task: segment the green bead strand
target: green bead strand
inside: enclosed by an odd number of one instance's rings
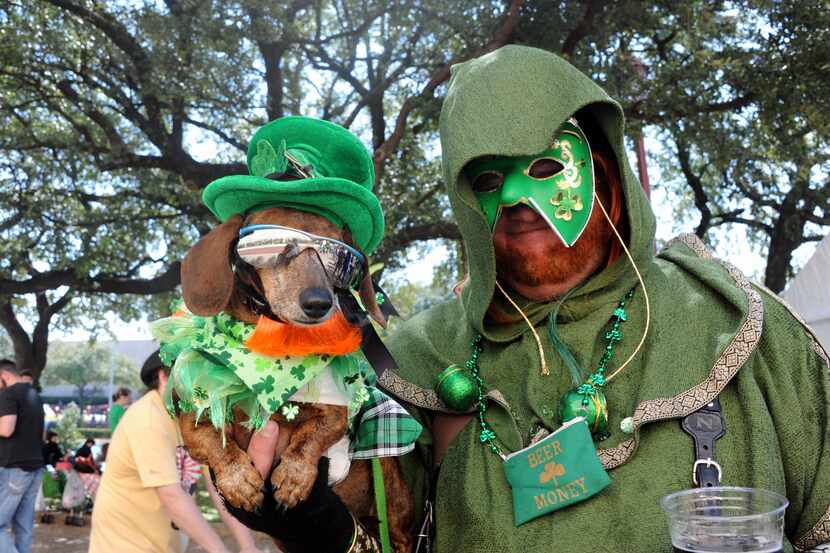
[[[634,287],[619,300],[611,319],[611,328],[604,334],[607,341],[605,350],[594,372],[588,376],[585,382],[562,397],[560,401],[560,419],[562,423],[575,417],[580,416],[585,417],[596,439],[603,440],[607,438],[608,413],[606,400],[603,391],[606,381],[605,375],[608,364],[612,359],[615,346],[622,340],[621,323],[628,320],[628,315],[625,309],[626,303],[633,297]]]
[[[560,402],[560,417],[562,424],[575,416],[590,415],[589,426],[599,441],[608,437],[607,429],[608,413],[604,395],[601,390],[606,384],[605,375],[606,369],[613,356],[614,347],[624,337],[620,329],[621,323],[628,320],[628,315],[625,309],[626,304],[632,297],[635,291],[632,287],[619,302],[612,315],[611,328],[604,334],[608,342],[596,369],[583,384],[567,393]],[[477,413],[480,430],[479,437],[480,442],[489,448],[492,453],[504,457],[502,451],[496,442],[497,436],[486,420],[485,384],[480,372],[478,361],[483,350],[481,335],[476,335],[471,342],[472,353],[465,366],[470,372],[475,383],[477,395]]]

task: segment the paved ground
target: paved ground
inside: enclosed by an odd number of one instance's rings
[[[36,523],[34,531],[33,553],[87,553],[89,542],[90,527],[87,518],[87,525],[83,527],[68,526],[64,524],[64,514],[56,516],[56,521],[51,524],[44,524]],[[220,523],[212,524],[216,530],[223,538],[230,551],[238,551],[236,544],[224,525]],[[257,544],[263,553],[277,553],[278,551],[272,541],[265,535],[257,534]],[[185,553],[205,553],[205,550],[195,544],[191,543]]]

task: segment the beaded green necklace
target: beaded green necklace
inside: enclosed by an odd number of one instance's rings
[[[606,369],[613,356],[615,345],[622,340],[621,324],[629,319],[625,308],[626,304],[632,297],[634,293],[633,287],[620,300],[612,315],[610,328],[605,335],[607,342],[606,348],[594,372],[588,376],[585,382],[567,393],[561,398],[559,408],[560,422],[564,423],[578,416],[585,417],[596,440],[604,440],[610,435],[607,431],[608,417],[607,403],[602,389],[623,367],[606,377]],[[481,334],[477,334],[471,342],[472,353],[465,365],[472,375],[476,387],[477,413],[480,428],[479,439],[482,444],[487,446],[491,452],[504,458],[504,454],[496,442],[496,435],[486,420],[485,384],[480,372],[478,361],[483,350]]]

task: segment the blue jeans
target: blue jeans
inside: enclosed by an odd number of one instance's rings
[[[28,471],[16,468],[0,468],[0,553],[30,553],[32,544],[32,533],[34,522],[34,510],[39,488],[41,486],[43,469]],[[7,531],[11,527],[14,537]]]

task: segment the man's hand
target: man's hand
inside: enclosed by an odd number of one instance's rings
[[[270,478],[275,461],[287,445],[290,435],[286,432],[281,433],[277,423],[269,420],[260,431],[253,434],[247,452],[265,482],[265,496],[263,504],[257,512],[250,512],[225,504],[227,511],[248,527],[268,534],[281,541],[287,551],[313,551],[317,553],[342,553],[348,549],[355,532],[354,520],[346,507],[328,485],[328,457],[321,457],[318,467],[318,476],[308,498],[291,509],[286,509],[275,501]]]
[[[251,438],[247,452],[255,467],[259,472],[265,481],[269,479],[277,454],[278,445],[282,446],[280,452],[284,449],[286,444],[279,443],[280,431],[279,426],[274,420],[269,420],[260,431],[254,433]]]

